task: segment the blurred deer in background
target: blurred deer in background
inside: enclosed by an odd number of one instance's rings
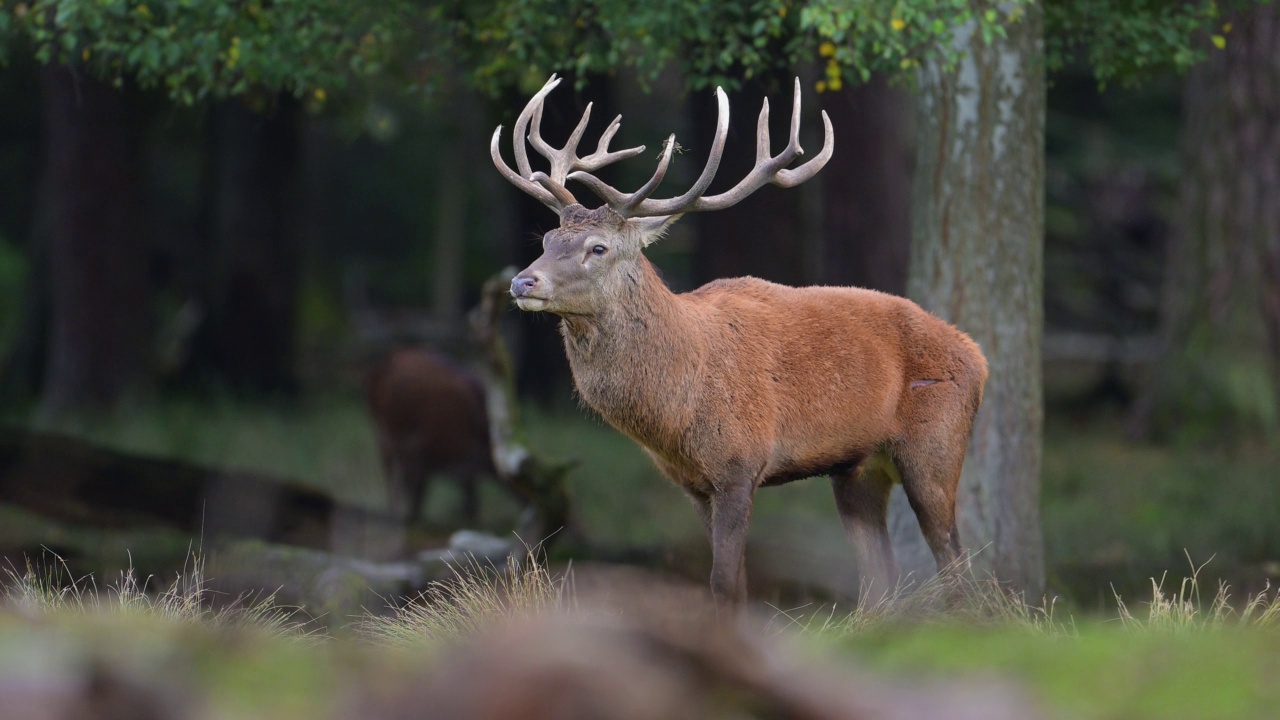
[[[608,164],[640,154],[644,146],[611,152],[607,146],[620,127],[620,115],[607,127],[595,153],[579,158],[576,152],[591,113],[590,104],[562,150],[552,148],[539,136],[544,99],[560,81],[553,76],[520,113],[514,128],[516,171],[508,166],[499,152],[500,126],[490,142],[493,161],[502,176],[558,213],[561,225],[544,236],[544,254],[513,279],[511,293],[521,310],[559,314],[564,344],[580,398],[612,425],[642,445],[663,473],[691,497],[713,545],[711,589],[720,606],[745,600],[745,544],[755,489],[817,475],[830,475],[839,513],[857,553],[865,584],[882,594],[899,580],[885,518],[891,486],[902,483],[940,570],[961,561],[964,554],[955,526],[955,496],[970,433],[988,370],[981,349],[965,334],[906,299],[860,288],[821,287],[791,288],[751,277],[715,281],[683,295],[671,292],[641,252],[684,213],[719,210],[738,203],[766,183],[790,188],[813,177],[833,155],[833,131],[824,111],[824,146],[815,158],[793,170],[785,168],[802,152],[799,144],[800,98],[796,79],[789,142],[780,155],[771,155],[767,99],[758,118],[755,167],[736,186],[718,195],[704,196],[720,163],[728,127],[728,99],[717,88],[718,122],[707,164],[691,188],[678,198],[650,199],[668,169],[676,142],[669,136],[653,177],[633,194],[622,193],[590,174]],[[567,179],[584,184],[605,202],[602,207],[587,210],[565,187]],[[550,162],[550,174],[531,171],[524,142],[526,131],[529,143]]]
[[[462,513],[467,522],[478,519],[478,481],[481,476],[497,477],[492,461],[488,420],[483,387],[478,377],[426,349],[404,348],[390,352],[366,378],[367,404],[374,423],[392,513],[412,524],[418,519],[429,484],[435,475],[450,475],[458,484],[462,499]]]

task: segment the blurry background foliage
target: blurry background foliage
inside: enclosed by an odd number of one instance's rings
[[[448,68],[491,95],[509,87],[536,88],[551,71],[570,72],[581,87],[589,77],[630,66],[651,83],[664,68],[675,66],[693,89],[718,85],[735,88],[744,80],[805,61],[820,61],[825,69],[821,89],[839,90],[847,82],[866,82],[875,73],[909,75],[927,61],[957,62],[956,33],[1004,36],[1006,25],[1020,21],[1030,0],[975,2],[971,0],[809,0],[752,0],[724,3],[659,0],[637,3],[616,0],[496,0],[421,2],[398,0],[367,4],[325,0],[287,2],[167,0],[140,3],[129,0],[6,0],[7,12],[0,12],[0,62],[19,38],[41,63],[79,64],[117,83],[132,77],[144,88],[161,87],[173,100],[186,104],[266,89],[323,98],[350,85],[350,80],[390,74],[412,90],[432,89]],[[1206,56],[1211,44],[1222,46],[1230,29],[1218,22],[1224,10],[1213,0],[1049,0],[1043,3],[1047,69],[1058,70],[1082,56],[1101,83],[1132,82],[1155,71],[1183,71]]]
[[[161,88],[172,100],[187,105],[257,90],[282,90],[299,96],[312,91],[322,101],[328,89],[343,88],[351,77],[366,77],[382,70],[395,46],[405,44],[409,4],[398,0],[374,3],[351,3],[344,0],[303,0],[299,2],[237,2],[222,0],[161,0],[145,3],[122,0],[37,0],[13,5],[11,31],[23,34],[37,60],[43,63],[78,64],[119,86],[130,77],[142,88]]]
[[[221,384],[172,387],[158,370],[138,400],[117,415],[52,424],[119,449],[293,474],[356,502],[380,503],[376,452],[359,397],[360,364],[373,352],[352,309],[360,300],[392,312],[433,307],[432,272],[446,252],[441,237],[461,243],[459,306],[467,307],[479,282],[503,262],[526,260],[554,218],[495,179],[487,155],[488,132],[513,118],[526,96],[554,71],[567,73],[579,93],[557,90],[546,127],[567,131],[588,98],[599,100],[598,124],[620,109],[638,143],[702,122],[679,103],[715,84],[757,97],[798,73],[824,96],[805,107],[850,107],[840,148],[866,129],[852,123],[895,101],[883,78],[908,86],[922,64],[958,64],[958,36],[996,39],[1025,17],[1030,1],[985,3],[962,0],[744,0],[737,2],[578,0],[198,1],[0,0],[0,175],[0,369],[8,372],[43,271],[39,222],[44,146],[39,66],[64,66],[123,88],[136,110],[148,204],[148,276],[157,286],[157,325],[178,317],[191,289],[174,280],[191,251],[210,254],[210,159],[228,155],[209,139],[220,112],[246,104],[274,121],[297,123],[299,150],[290,167],[300,201],[293,213],[297,354],[290,359],[302,380],[300,397],[221,396]],[[1230,15],[1255,4],[1152,0],[1049,0],[1043,3],[1044,61],[1050,74],[1046,136],[1045,316],[1048,330],[1145,341],[1158,332],[1167,236],[1178,218],[1179,134],[1186,103],[1177,73],[1230,50],[1240,33]],[[1180,381],[1197,402],[1165,445],[1128,441],[1122,423],[1149,366],[1105,358],[1053,364],[1045,372],[1048,403],[1043,506],[1051,584],[1090,593],[1110,582],[1145,582],[1146,572],[1181,565],[1181,550],[1223,554],[1255,576],[1280,556],[1272,513],[1276,496],[1276,400],[1254,381],[1269,370],[1228,344],[1197,336],[1196,382]],[[584,459],[574,477],[587,528],[602,544],[674,547],[676,556],[705,550],[694,517],[631,442],[584,418],[571,399],[552,320],[521,317],[519,357],[530,368],[523,389],[544,400],[533,414],[535,440],[553,454]],[[758,517],[762,551],[778,566],[801,565],[821,545],[846,570],[849,553],[822,482],[762,494]],[[682,290],[710,278],[702,253],[773,259],[778,266],[776,248],[712,246],[697,222],[687,221],[654,251],[672,286]],[[834,165],[796,197],[794,253],[811,255],[806,282],[824,268],[820,207],[855,191],[833,185],[833,196],[814,200]],[[35,387],[6,395],[6,420],[29,422]],[[910,138],[902,145],[872,140],[898,153],[866,173],[909,164]],[[885,123],[905,136],[914,128],[909,109]],[[298,98],[308,117],[292,117],[280,97]],[[448,224],[448,208],[462,209],[463,222]],[[734,115],[754,114],[735,94]]]

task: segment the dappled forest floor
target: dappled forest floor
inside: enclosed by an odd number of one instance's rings
[[[500,569],[471,567],[385,615],[363,614],[342,629],[326,633],[304,613],[262,596],[219,602],[206,590],[203,563],[195,557],[170,585],[147,594],[129,571],[108,584],[67,578],[57,561],[10,572],[0,583],[0,653],[7,717],[292,718],[526,717],[661,718],[754,717],[915,719],[920,718],[1250,718],[1267,716],[1280,697],[1272,680],[1280,666],[1280,601],[1268,594],[1235,611],[1221,592],[1202,592],[1196,581],[1158,592],[1143,606],[1115,603],[1112,622],[1029,604],[983,581],[941,582],[854,612],[783,613],[758,604],[740,620],[718,619],[700,592],[632,576],[630,592],[603,596],[570,572],[552,571],[531,554]]]
[[[1112,608],[1115,593],[1134,599],[1149,591],[1148,580],[1167,571],[1174,580],[1198,566],[1211,587],[1220,579],[1242,592],[1255,592],[1280,578],[1280,531],[1272,515],[1280,500],[1274,469],[1280,465],[1280,441],[1187,437],[1162,444],[1135,444],[1124,438],[1119,414],[1097,411],[1082,415],[1052,414],[1046,434],[1042,505],[1050,594],[1084,613]],[[114,450],[270,474],[321,490],[343,504],[376,512],[385,507],[385,487],[378,464],[374,436],[360,401],[335,393],[292,404],[172,401],[132,409],[114,419],[62,423],[54,428]],[[578,462],[569,477],[581,543],[551,561],[617,561],[642,565],[701,582],[710,558],[704,537],[682,493],[664,481],[636,445],[571,406],[553,411],[530,405],[524,412],[530,443],[551,458]],[[826,482],[815,479],[759,493],[754,513],[750,555],[753,596],[782,607],[856,595],[856,572]],[[427,502],[426,521],[417,536],[422,545],[439,544],[460,525],[460,496],[452,483],[435,483]],[[520,507],[494,482],[481,487],[481,529],[506,536],[517,523]],[[128,557],[98,558],[96,568],[120,567]],[[145,547],[125,548],[118,542],[105,546],[146,558]],[[189,541],[169,544],[185,554]],[[522,538],[534,545],[542,538]]]
[[[1280,699],[1270,678],[1280,671],[1280,607],[1275,594],[1280,543],[1271,510],[1280,504],[1274,472],[1280,453],[1277,441],[1187,435],[1161,444],[1135,444],[1123,438],[1123,417],[1108,411],[1054,413],[1047,426],[1042,498],[1049,596],[1023,599],[976,580],[964,593],[935,585],[872,608],[852,608],[856,570],[826,483],[816,478],[758,494],[751,539],[752,606],[747,621],[730,626],[715,622],[704,592],[709,550],[684,496],[659,476],[636,445],[572,407],[524,407],[529,443],[551,458],[578,461],[570,476],[579,538],[553,546],[550,555],[534,554],[503,569],[480,563],[464,567],[463,579],[428,582],[424,593],[350,592],[357,578],[319,569],[317,579],[299,580],[300,555],[287,562],[292,572],[259,572],[257,594],[221,583],[237,557],[202,536],[80,527],[73,534],[7,508],[0,539],[11,548],[24,528],[69,557],[33,548],[28,557],[9,556],[0,609],[0,656],[7,696],[37,717],[145,712],[146,717],[410,717],[429,707],[473,717],[502,717],[508,702],[547,718],[565,709],[547,698],[570,698],[594,718],[703,717],[779,712],[795,717],[948,717],[1245,718],[1264,716]],[[333,393],[286,404],[171,400],[132,408],[118,416],[43,427],[119,452],[283,478],[323,492],[343,505],[378,513],[386,501],[372,430],[359,398]],[[412,545],[442,545],[459,526],[460,496],[452,483],[437,483]],[[520,508],[495,482],[481,485],[481,528],[501,537],[517,524]]]

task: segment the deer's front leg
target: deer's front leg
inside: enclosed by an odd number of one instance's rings
[[[749,479],[745,481],[730,482],[710,496],[710,520],[709,525],[713,554],[711,589],[718,608],[739,607],[746,599],[745,549],[753,498],[754,485]]]

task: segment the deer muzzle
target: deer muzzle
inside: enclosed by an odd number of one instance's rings
[[[539,311],[545,309],[547,302],[546,298],[540,296],[540,291],[546,284],[539,275],[526,269],[512,280],[510,292],[516,303],[517,307],[525,311]]]

